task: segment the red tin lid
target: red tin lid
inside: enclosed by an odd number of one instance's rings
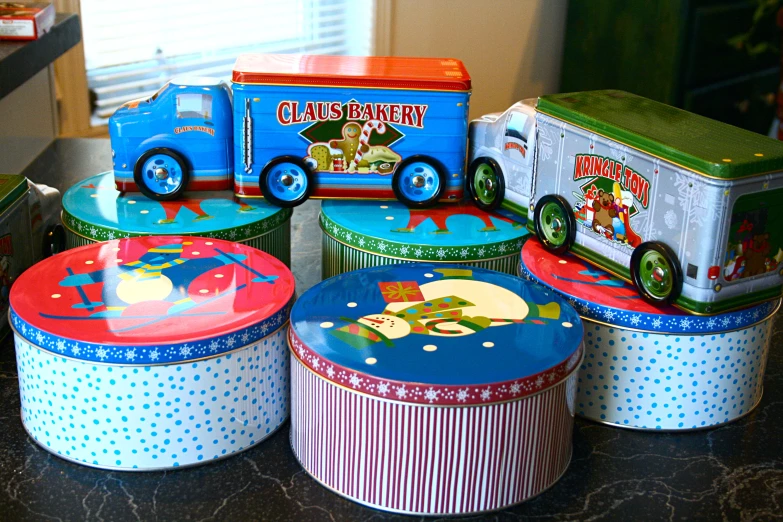
[[[283,263],[270,255],[248,246],[221,240],[195,237],[152,236],[132,238],[94,244],[67,251],[42,261],[25,272],[16,282],[10,294],[11,321],[17,333],[35,346],[64,356],[104,363],[151,364],[178,362],[215,356],[253,343],[286,324],[296,285],[291,273]]]
[[[234,66],[232,80],[237,83],[252,84],[301,85],[333,87],[352,87],[452,91],[469,91],[471,87],[470,77],[463,63],[458,59],[446,58],[384,57],[278,54],[243,54],[238,57]]]
[[[644,301],[640,296],[636,287],[569,253],[559,255],[548,252],[536,238],[530,236],[522,246],[520,268],[521,276],[552,289],[567,299],[583,318],[619,327],[658,333],[689,334],[718,333],[746,327],[767,317],[779,308],[780,300],[771,301],[740,310],[709,316],[694,316],[671,306],[656,307]]]

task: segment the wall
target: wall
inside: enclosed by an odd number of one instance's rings
[[[378,10],[376,28],[379,34],[376,43],[376,53],[400,56],[434,56],[460,58],[472,76],[473,91],[470,114],[472,119],[485,113],[504,110],[515,101],[558,91],[567,4],[566,0],[376,0]]]

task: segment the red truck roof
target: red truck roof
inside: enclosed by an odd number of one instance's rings
[[[232,82],[248,84],[302,85],[313,86],[405,89],[447,91],[469,91],[471,87],[470,77],[464,65],[460,60],[449,58],[379,57],[278,54],[243,54],[238,57],[233,70]]]

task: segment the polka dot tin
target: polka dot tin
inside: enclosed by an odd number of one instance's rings
[[[112,172],[106,172],[87,179],[73,186],[64,194],[62,220],[66,230],[66,248],[126,237],[157,235],[198,236],[221,239],[243,243],[271,254],[290,266],[290,219],[293,210],[276,207],[258,199],[244,200],[235,197],[231,191],[202,192],[187,193],[177,200],[160,202],[149,199],[139,193],[121,193],[116,190]]]
[[[458,263],[515,274],[517,269],[522,238],[527,234],[524,223],[497,213],[487,213],[468,201],[450,204],[441,204],[433,208],[421,209],[410,209],[398,202],[337,200],[323,201],[320,222],[323,231],[322,278],[326,278],[353,270],[374,266],[386,265],[409,261],[416,262]]]
[[[110,241],[69,250],[35,265],[21,276],[11,291],[9,316],[14,333],[20,388],[22,422],[30,435],[40,446],[65,459],[100,468],[122,470],[150,470],[192,465],[228,456],[261,442],[287,419],[289,408],[289,366],[284,333],[294,296],[294,277],[281,261],[252,247],[215,239],[169,236],[150,236]]]
[[[720,425],[737,419],[751,411],[761,399],[763,378],[770,343],[772,320],[780,302],[769,302],[742,310],[710,316],[692,316],[674,308],[656,308],[644,302],[634,287],[570,254],[560,256],[548,253],[537,240],[527,240],[523,246],[520,275],[560,292],[578,310],[585,324],[585,357],[579,372],[576,412],[589,419],[627,428],[657,430],[688,430]]]
[[[368,268],[330,278],[304,293],[292,310],[289,338],[292,366],[292,448],[305,470],[324,486],[354,501],[388,511],[423,515],[466,514],[499,509],[526,500],[553,485],[567,468],[571,455],[576,373],[582,357],[582,324],[576,312],[558,295],[510,275],[462,265],[421,263]]]

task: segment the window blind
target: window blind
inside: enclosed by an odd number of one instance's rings
[[[94,106],[91,124],[96,125],[104,124],[117,107],[129,100],[152,95],[171,78],[179,75],[210,76],[229,79],[236,56],[245,52],[368,55],[371,48],[374,1],[366,0],[232,0],[224,2],[209,0],[139,0],[132,2],[117,0],[81,0],[86,70]]]

